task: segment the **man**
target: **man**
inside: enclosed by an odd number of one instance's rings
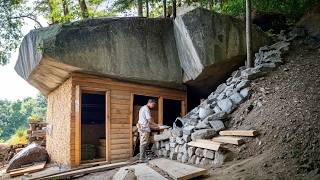
[[[152,119],[150,109],[152,109],[155,107],[156,103],[157,102],[153,99],[149,99],[147,104],[141,107],[139,111],[139,118],[137,126],[139,132],[140,140],[140,160],[141,162],[145,162],[146,160],[145,156],[146,154],[146,147],[147,149],[150,133],[150,125],[157,127],[159,127],[157,124],[152,121]]]

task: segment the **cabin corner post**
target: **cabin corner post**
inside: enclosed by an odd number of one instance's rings
[[[163,125],[163,98],[161,95],[158,100],[158,125]]]
[[[75,149],[74,153],[75,159],[74,166],[79,166],[81,162],[81,89],[79,85],[76,85],[75,92],[75,136],[74,140],[75,145]]]
[[[130,115],[129,119],[130,127],[130,157],[132,157],[134,152],[133,151],[133,125],[134,127],[133,123],[134,113],[133,115],[134,109],[134,95],[132,92],[130,95],[130,110],[129,115]]]
[[[111,125],[110,127],[111,120],[110,115],[111,107],[110,109],[111,103],[110,104],[111,100],[110,98],[112,97],[110,95],[111,93],[109,89],[108,92],[107,90],[105,94],[106,102],[105,100],[106,106],[106,117],[105,121],[106,125],[106,161],[109,162],[110,162],[111,158],[110,160],[111,142],[110,144],[111,138],[110,139],[111,132],[110,134],[111,130]]]

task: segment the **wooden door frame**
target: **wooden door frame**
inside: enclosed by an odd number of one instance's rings
[[[106,162],[110,162],[110,119],[110,110],[111,110],[110,106],[111,106],[110,102],[111,94],[111,90],[107,88],[96,88],[84,87],[76,84],[75,89],[75,143],[75,156],[75,166],[79,166],[81,163],[81,114],[82,98],[81,100],[82,93],[86,91],[91,93],[98,92],[103,92],[103,95],[104,93],[106,99],[105,100],[105,122],[106,148]]]
[[[133,115],[134,109],[134,104],[133,106],[134,100],[134,96],[136,95],[143,96],[147,96],[154,97],[158,98],[158,125],[163,125],[163,99],[176,100],[181,102],[181,116],[182,116],[186,115],[187,107],[187,99],[186,97],[182,99],[183,98],[176,98],[164,96],[154,96],[154,94],[139,93],[133,92],[130,95],[130,126],[130,157],[134,156],[133,155],[133,135],[132,131],[134,114]]]

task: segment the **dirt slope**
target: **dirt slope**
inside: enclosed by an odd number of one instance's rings
[[[259,137],[246,139],[247,143],[239,147],[234,146],[230,147],[233,160],[226,163],[223,167],[212,170],[210,179],[313,179],[311,178],[320,179],[320,74],[320,43],[310,39],[298,39],[293,42],[288,53],[284,58],[285,64],[280,67],[266,76],[254,81],[252,86],[254,93],[250,99],[244,103],[232,114],[232,118],[228,125],[230,129],[257,129],[260,133]]]

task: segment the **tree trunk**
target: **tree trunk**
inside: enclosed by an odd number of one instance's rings
[[[176,0],[171,1],[173,2],[173,18],[176,18]]]
[[[79,0],[79,2],[82,18],[84,19],[89,17],[88,9],[86,4],[85,0]]]
[[[251,24],[251,0],[246,0],[246,38],[247,54],[247,59],[246,63],[247,67],[253,67],[252,57],[252,43]]]
[[[165,19],[167,16],[167,9],[166,4],[167,4],[166,0],[163,0],[163,14]]]
[[[52,17],[52,14],[54,10],[54,8],[52,0],[48,0],[47,2],[49,7],[50,13],[49,13],[51,18],[52,24],[54,24],[58,23],[55,19],[53,15]]]
[[[66,19],[66,21],[70,21],[70,17],[67,15],[69,15],[68,0],[62,0],[63,9],[64,15],[64,16]]]
[[[149,2],[150,1],[146,0],[146,17],[149,17]]]
[[[138,16],[141,17],[143,16],[143,4],[142,0],[138,0]]]

